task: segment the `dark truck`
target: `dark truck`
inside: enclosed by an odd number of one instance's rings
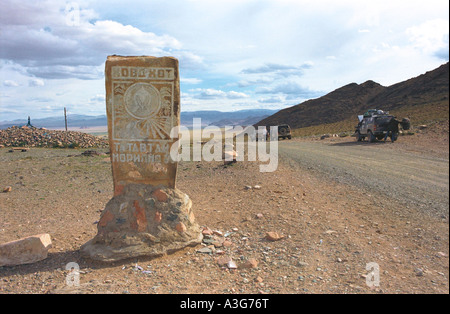
[[[291,139],[292,137],[291,129],[289,125],[285,124],[281,125],[278,125],[278,138],[287,139],[285,138]]]
[[[385,138],[388,132],[392,142],[396,141],[398,137],[399,131],[399,125],[401,125],[404,130],[410,130],[410,119],[405,118],[401,121],[397,120],[395,116],[391,115],[387,112],[380,110],[372,109],[367,111],[364,115],[358,116],[359,120],[359,124],[357,125],[355,133],[357,141],[363,141],[366,137],[369,142],[374,142],[377,140],[381,140]]]

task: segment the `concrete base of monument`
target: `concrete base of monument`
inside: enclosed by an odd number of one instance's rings
[[[98,233],[93,239],[82,246],[81,251],[84,256],[96,260],[110,262],[143,256],[152,257],[168,254],[186,247],[200,244],[203,238],[200,226],[196,223],[192,209],[192,202],[187,195],[176,189],[136,184],[130,184],[125,186],[121,194],[112,198],[106,206],[98,223]]]

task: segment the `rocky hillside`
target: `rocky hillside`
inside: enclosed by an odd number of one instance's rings
[[[30,128],[25,126],[19,127],[15,126],[4,130],[0,130],[0,147],[4,146],[9,147],[42,147],[63,148],[67,147],[72,148],[87,148],[96,147],[101,148],[108,147],[108,141],[104,139],[88,134],[80,132],[68,131],[59,131],[34,128]]]
[[[257,125],[275,125],[287,123],[295,129],[334,123],[353,118],[369,109],[381,109],[387,111],[397,110],[403,108],[412,108],[422,106],[427,104],[448,103],[449,99],[449,63],[447,63],[432,71],[415,78],[387,87],[385,87],[373,81],[368,81],[362,84],[352,83],[336,90],[320,98],[307,101],[298,105],[282,110],[275,114],[257,123]]]

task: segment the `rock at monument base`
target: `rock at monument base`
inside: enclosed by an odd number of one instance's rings
[[[48,255],[48,251],[52,245],[51,238],[49,234],[42,234],[38,235],[32,236],[3,244],[0,245],[0,266],[13,266],[34,263],[46,259]]]
[[[124,187],[123,193],[112,198],[107,204],[98,224],[98,233],[95,238],[84,245],[81,249],[83,255],[95,260],[109,262],[138,257],[155,257],[174,252],[183,248],[200,244],[203,238],[201,229],[196,222],[192,210],[192,202],[187,195],[178,190],[160,186],[153,186],[142,184],[130,184]]]

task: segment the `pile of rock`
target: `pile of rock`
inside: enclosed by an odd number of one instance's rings
[[[344,137],[339,135],[339,134],[325,134],[321,136],[320,139],[323,140],[327,138],[333,138],[342,137]]]
[[[59,148],[87,148],[94,147],[103,148],[108,147],[108,140],[85,133],[73,131],[65,131],[49,130],[42,128],[38,129],[38,128],[24,126],[20,127],[14,126],[4,130],[0,130],[0,145],[8,147],[36,147]]]

